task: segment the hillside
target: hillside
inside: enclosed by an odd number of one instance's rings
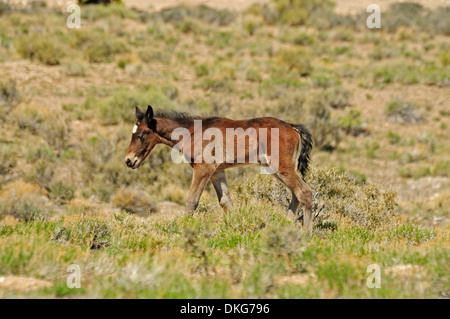
[[[334,8],[325,1],[315,1],[314,14],[304,8],[277,9],[275,1],[236,2],[235,10],[210,0],[207,7],[194,6],[201,1],[188,1],[192,6],[170,7],[179,1],[152,2],[153,8],[136,1],[124,1],[125,5],[81,7],[82,28],[69,30],[59,1],[17,7],[0,4],[0,276],[34,277],[48,283],[30,292],[0,287],[0,296],[51,297],[71,296],[98,297],[322,297],[447,297],[450,293],[448,273],[450,181],[450,104],[450,7],[440,9],[441,1],[423,1],[423,5],[382,3],[382,30],[367,29],[364,1],[356,7],[339,0]],[[317,218],[311,238],[283,217],[289,195],[279,183],[257,175],[258,167],[231,169],[228,174],[237,208],[224,216],[209,185],[196,215],[186,217],[182,212],[192,175],[189,165],[171,163],[169,149],[158,145],[139,171],[127,170],[124,159],[134,121],[134,106],[149,104],[158,109],[228,117],[236,119],[271,116],[310,127],[315,140],[311,172],[306,180],[314,187]],[[70,290],[65,286],[66,268],[69,263],[81,264],[92,276],[81,290]],[[365,284],[366,267],[378,262],[383,268],[387,283],[381,290],[369,290]]]

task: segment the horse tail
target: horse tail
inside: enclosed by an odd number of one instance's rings
[[[298,164],[297,168],[300,172],[303,178],[308,171],[310,158],[310,154],[313,146],[312,137],[310,132],[304,125],[300,124],[289,124],[299,133],[301,140],[301,151],[298,160]]]

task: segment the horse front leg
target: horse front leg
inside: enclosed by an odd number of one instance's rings
[[[214,171],[212,167],[199,165],[194,167],[193,176],[192,182],[187,201],[186,207],[188,211],[192,212],[196,210],[198,206],[200,198],[209,179]]]

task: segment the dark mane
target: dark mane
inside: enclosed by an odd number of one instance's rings
[[[170,110],[168,111],[158,111],[155,113],[155,117],[161,117],[163,118],[172,120],[183,126],[187,126],[192,125],[193,121],[196,120],[200,120],[204,118],[204,117],[183,112],[179,112]]]
[[[183,112],[179,112],[171,110],[167,111],[158,111],[155,113],[155,117],[157,117],[169,119],[173,120],[181,124],[184,123],[190,123],[194,120],[198,119],[202,119],[203,117]]]

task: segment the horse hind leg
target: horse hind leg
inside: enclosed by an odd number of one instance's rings
[[[289,209],[295,216],[298,221],[299,217],[297,214],[298,205],[301,204],[304,212],[303,219],[303,225],[306,230],[312,231],[312,193],[311,189],[302,179],[298,174],[294,169],[293,172],[288,172],[282,173],[278,172],[276,175],[291,191],[293,196],[290,204]]]
[[[291,201],[288,208],[286,213],[286,217],[293,222],[295,222],[299,221],[298,210],[299,202],[293,190],[285,183],[284,178],[283,178],[277,174],[272,175],[274,176],[284,184],[290,188],[292,196]]]

